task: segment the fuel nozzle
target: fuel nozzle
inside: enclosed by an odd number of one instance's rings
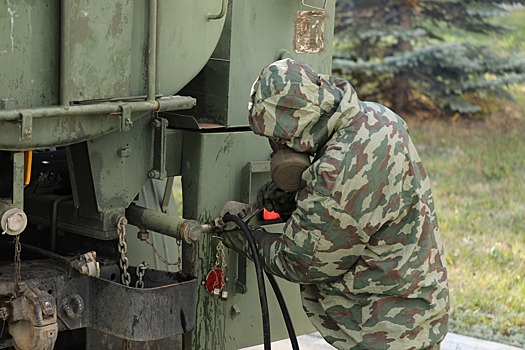
[[[223,217],[228,214],[239,216],[246,224],[258,213],[262,210],[257,203],[250,204],[246,204],[241,202],[233,201],[227,201],[221,210],[219,216],[213,221],[212,225],[213,227],[212,231],[214,231],[217,233],[234,230],[238,228],[234,222],[224,222]]]

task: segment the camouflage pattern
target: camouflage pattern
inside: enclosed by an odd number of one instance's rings
[[[273,63],[263,70],[252,90],[249,121],[254,133],[276,139],[297,151],[315,154],[314,162],[302,175],[307,186],[296,194],[297,207],[286,224],[282,236],[259,231],[255,235],[266,270],[287,280],[300,283],[304,309],[311,321],[328,342],[339,349],[427,349],[439,344],[447,334],[449,301],[445,260],[429,180],[407,131],[407,125],[400,117],[384,106],[359,100],[354,89],[347,81],[326,75],[319,75],[302,63],[288,59]]]

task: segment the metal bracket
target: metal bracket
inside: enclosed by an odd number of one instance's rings
[[[129,131],[133,125],[133,123],[131,118],[132,106],[129,104],[125,103],[120,106],[121,111],[120,120],[120,130],[123,131]]]
[[[162,180],[167,176],[166,167],[166,135],[168,123],[166,119],[161,118],[157,118],[151,122],[151,127],[152,125],[154,135],[153,140],[153,168],[148,174],[149,178],[154,178]]]
[[[31,139],[32,137],[32,130],[33,118],[32,113],[27,111],[28,112],[20,113],[21,119],[21,133],[19,139],[19,141],[26,141]]]
[[[145,288],[138,288],[128,287],[111,281],[111,277],[119,274],[118,266],[111,265],[101,268],[101,278],[94,278],[85,276],[73,279],[61,290],[57,298],[58,310],[58,317],[67,329],[92,328],[118,337],[135,341],[147,341],[156,340],[184,333],[193,329],[195,325],[195,309],[197,286],[197,280],[192,276],[185,276],[175,273],[151,269],[144,275]],[[125,307],[121,306],[122,300],[134,301]],[[135,273],[132,273],[132,286],[136,283]],[[130,267],[129,271],[135,272],[135,267]]]
[[[18,286],[21,296],[15,299],[10,303],[12,307],[8,330],[12,337],[16,348],[22,350],[44,350],[53,348],[58,335],[57,314],[57,310],[55,300],[51,295],[39,289],[31,283],[21,282]]]

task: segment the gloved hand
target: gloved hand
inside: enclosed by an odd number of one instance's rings
[[[222,235],[222,240],[225,246],[238,252],[250,258],[252,257],[251,251],[248,244],[246,237],[241,230],[235,230],[231,231],[225,232]],[[254,238],[257,243],[260,235],[269,234],[262,228],[255,228],[252,232]]]
[[[278,188],[273,181],[270,181],[261,187],[257,197],[257,201],[259,206],[265,208],[270,211],[274,211],[278,213],[282,216],[287,216],[291,214],[296,208],[296,202],[295,198],[297,192],[287,192]]]

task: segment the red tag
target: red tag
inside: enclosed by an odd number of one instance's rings
[[[264,209],[263,212],[263,219],[266,221],[271,221],[275,220],[280,219],[280,215],[277,213],[273,211],[269,211],[266,209]]]

